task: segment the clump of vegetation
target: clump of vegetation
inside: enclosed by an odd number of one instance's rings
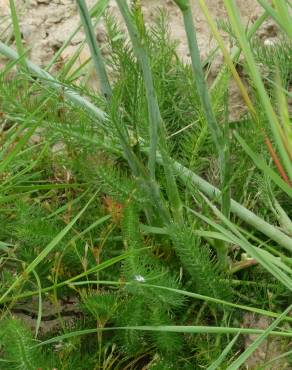
[[[291,26],[288,1],[274,2],[274,9],[265,1],[261,1],[264,13],[248,30],[243,29],[234,1],[224,1],[230,22],[225,27],[237,49],[231,54],[226,50],[217,28],[203,0],[199,2],[226,61],[216,79],[208,88],[203,67],[211,62],[218,49],[205,61],[200,60],[194,25],[188,0],[174,0],[183,16],[192,62],[191,66],[183,63],[176,54],[176,45],[169,38],[166,16],[160,11],[155,25],[146,27],[139,2],[134,0],[130,7],[122,0],[117,3],[128,30],[127,37],[111,14],[105,13],[108,1],[100,0],[89,12],[83,0],[77,0],[78,8],[92,57],[91,63],[101,84],[100,95],[86,87],[88,64],[72,69],[78,53],[54,77],[48,73],[66,45],[56,54],[45,72],[30,62],[24,53],[14,1],[10,2],[17,53],[7,45],[0,42],[0,53],[7,57],[7,63],[0,71],[0,122],[1,126],[0,211],[0,305],[1,309],[0,338],[1,369],[215,369],[239,369],[264,341],[276,336],[280,338],[283,353],[278,356],[291,361],[290,339],[292,335],[289,303],[292,289],[292,224],[291,220],[292,176],[292,132],[288,102],[291,85]],[[272,17],[279,27],[282,39],[278,44],[267,49],[257,40],[256,31],[267,17]],[[246,112],[238,122],[230,122],[228,91],[231,77],[235,80],[242,94]],[[92,20],[97,21],[103,14],[106,20],[108,56],[104,59],[95,38]],[[271,318],[269,328],[243,328],[243,316],[246,311]],[[258,334],[257,338],[248,348],[244,348],[244,335]],[[274,357],[258,367],[265,368],[279,359]],[[246,85],[238,71],[239,67],[245,71]],[[57,322],[57,329],[48,329],[51,322]],[[260,67],[267,71],[262,81]],[[239,55],[245,56],[240,67]],[[29,330],[28,321],[34,323]]]

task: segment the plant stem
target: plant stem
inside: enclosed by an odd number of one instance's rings
[[[210,132],[218,153],[221,184],[221,195],[222,199],[221,203],[222,211],[228,218],[230,209],[230,198],[229,173],[228,168],[230,164],[228,162],[228,143],[224,140],[224,136],[220,129],[213,110],[200,58],[200,54],[193,19],[191,8],[189,4],[189,0],[185,0],[181,1],[176,1],[182,12],[192,63],[193,72],[197,89],[205,115]],[[223,264],[223,269],[227,267],[228,261],[227,262],[228,246],[226,243],[222,243],[222,245],[218,250],[218,258]]]
[[[92,58],[96,69],[97,74],[99,77],[101,85],[101,89],[102,93],[106,99],[110,99],[112,95],[112,91],[110,85],[106,70],[100,50],[97,44],[96,36],[95,36],[93,27],[91,22],[91,18],[88,9],[84,0],[77,0],[77,3],[81,20],[85,31],[88,45],[90,49]]]
[[[143,73],[145,88],[147,97],[149,120],[150,149],[148,166],[151,178],[155,180],[156,154],[158,142],[159,129],[162,121],[154,88],[153,80],[149,60],[140,37],[138,30],[132,19],[127,3],[123,0],[117,0],[118,7],[124,19],[132,42],[133,48]]]
[[[165,173],[167,189],[167,193],[172,209],[172,213],[175,220],[181,224],[183,221],[183,209],[180,197],[175,178],[172,172],[171,162],[167,153],[166,132],[161,115],[155,90],[150,63],[148,56],[138,29],[136,25],[125,0],[117,0],[120,11],[125,21],[132,43],[134,51],[143,73],[145,88],[147,99],[149,119],[149,128],[150,146],[148,165],[151,181],[155,182],[156,157],[157,149],[159,143]],[[138,8],[136,12],[140,12]]]

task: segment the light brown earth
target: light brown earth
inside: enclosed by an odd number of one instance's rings
[[[21,29],[26,46],[30,49],[30,58],[37,64],[43,66],[47,63],[56,51],[79,24],[79,18],[76,7],[76,1],[72,0],[15,0],[19,13],[21,25]],[[180,42],[177,49],[180,56],[188,61],[188,49],[181,15],[177,7],[172,0],[141,0],[146,22],[153,22],[157,15],[157,9],[162,8],[167,11],[168,15],[171,36]],[[215,44],[212,38],[206,21],[199,7],[197,0],[191,0],[194,19],[198,36],[198,41],[202,57],[205,58]],[[261,9],[256,0],[238,0],[237,2],[244,22],[253,21],[261,14]],[[226,14],[223,4],[223,0],[206,0],[211,13],[216,20],[226,20]],[[64,56],[65,57],[72,54],[83,40],[83,35],[80,31],[74,38]],[[0,30],[5,27],[1,23],[5,16],[9,14],[9,0],[0,0]],[[102,42],[104,39],[103,34],[104,32],[102,19],[100,23],[97,27],[97,38]],[[109,10],[119,18],[119,14],[115,0],[110,0],[109,6]],[[87,0],[87,4],[90,6],[95,3],[95,0]],[[270,37],[269,32],[269,27],[266,26],[267,33],[266,37]],[[0,39],[4,36],[0,34]]]
[[[50,60],[63,43],[79,24],[79,18],[75,0],[15,0],[19,16],[25,46],[29,49],[29,58],[38,65],[44,67]],[[179,41],[177,48],[178,53],[184,61],[189,62],[189,53],[182,18],[179,10],[172,0],[141,0],[146,22],[150,23],[155,21],[158,8],[163,8],[168,15],[170,33],[172,38]],[[206,58],[215,45],[205,18],[201,11],[197,0],[190,0],[198,38],[198,42],[202,59]],[[261,9],[256,0],[237,0],[244,24],[254,21],[261,13]],[[239,119],[244,110],[240,95],[232,82],[229,93],[230,97],[229,107],[231,120]],[[2,40],[8,37],[11,30],[1,34],[1,30],[5,29],[9,21],[9,0],[0,0],[0,36]],[[214,19],[222,21],[226,20],[226,13],[224,9],[223,0],[205,0]],[[84,37],[83,32],[78,32],[62,55],[60,63],[64,63],[76,50],[80,45]],[[269,41],[275,37],[275,32],[269,21],[267,22],[261,31],[261,36]],[[97,39],[102,47],[105,39],[103,20],[101,19],[96,28]],[[211,79],[216,76],[222,61],[219,53],[213,62],[210,72]],[[108,9],[119,19],[121,19],[115,0],[110,0]],[[80,54],[76,64],[81,64],[89,57],[89,52],[86,47]],[[90,87],[98,90],[98,82],[94,75],[89,77]],[[88,6],[92,6],[96,0],[87,0]],[[228,46],[228,37],[223,34]]]

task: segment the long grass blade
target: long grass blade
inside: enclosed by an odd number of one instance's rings
[[[87,40],[91,53],[92,59],[94,63],[96,70],[98,76],[100,80],[102,93],[106,99],[111,99],[112,93],[110,83],[107,74],[104,62],[102,57],[101,52],[97,44],[97,41],[94,30],[92,26],[91,19],[87,6],[84,0],[77,0],[77,3],[81,20],[84,28]]]
[[[218,369],[221,364],[225,359],[228,354],[231,350],[233,346],[237,340],[239,336],[239,334],[238,333],[226,347],[217,360],[212,363],[207,369],[208,370],[214,370]]]
[[[273,1],[276,9],[273,8],[270,3],[269,3],[265,0],[257,0],[258,2],[267,12],[281,28],[288,36],[291,40],[292,38],[292,34],[291,17],[289,14],[289,10],[287,5],[286,0],[278,1],[279,0]]]
[[[172,288],[160,285],[150,284],[146,282],[146,283],[141,284],[141,288],[151,288],[163,290],[171,292],[188,297],[215,304],[222,305],[233,308],[237,310],[241,310],[249,312],[252,312],[256,314],[274,318],[278,318],[280,314],[275,312],[262,309],[250,306],[243,305],[216,298],[203,295],[184,290]],[[75,277],[63,282],[58,283],[57,287],[70,286],[83,286],[92,284],[105,285],[110,286],[133,285],[133,282],[109,281],[99,280],[95,280],[75,281],[80,279],[80,277],[88,276],[92,271],[88,272],[82,274],[82,276]],[[34,296],[38,294],[38,291],[34,291],[30,292],[27,292],[18,296],[17,299],[19,299]],[[129,253],[119,257],[119,259],[115,258],[115,262],[112,262],[112,264],[120,261],[125,258],[129,257]],[[42,288],[42,293],[48,292],[54,289],[54,285],[43,289]],[[288,321],[292,321],[292,317],[286,317],[285,320]],[[5,302],[9,302],[8,298]],[[105,263],[100,264],[104,265]],[[112,260],[108,261],[111,262]]]
[[[194,26],[193,17],[189,0],[185,0],[181,1],[176,1],[182,12],[190,53],[192,63],[192,67],[196,86],[201,102],[207,123],[217,150],[219,160],[221,196],[222,197],[221,204],[222,210],[228,217],[230,210],[230,183],[229,168],[230,164],[228,163],[229,151],[228,140],[223,139],[228,137],[228,127],[224,135],[222,129],[220,129],[214,113],[202,66],[195,28]],[[223,263],[223,268],[227,260],[226,258],[228,250],[228,246],[223,243],[220,259]]]
[[[143,74],[148,105],[149,123],[150,149],[148,166],[151,178],[155,180],[156,154],[158,143],[159,131],[162,125],[162,120],[155,91],[150,65],[147,54],[143,45],[137,28],[134,23],[127,4],[125,0],[117,0],[117,4],[126,24],[132,43],[134,51],[141,67]]]
[[[46,345],[62,341],[62,340],[81,336],[96,333],[103,331],[132,330],[142,331],[161,332],[173,332],[178,333],[201,334],[245,334],[249,335],[256,334],[262,334],[266,330],[258,329],[237,328],[233,327],[223,327],[201,326],[136,326],[115,327],[111,327],[92,329],[86,329],[78,331],[68,333],[48,339],[35,345],[37,347]],[[292,332],[271,331],[268,335],[274,336],[290,338],[292,337]]]
[[[232,364],[228,366],[227,370],[235,370],[239,369],[252,354],[263,342],[268,336],[277,326],[288,314],[291,310],[292,309],[292,305],[290,305],[262,334],[237,358]]]
[[[252,159],[255,165],[260,169],[278,186],[290,197],[292,198],[292,187],[289,186],[274,170],[269,167],[263,158],[262,158],[251,149],[246,142],[239,134],[235,132],[234,134],[236,138],[244,150]]]
[[[39,332],[42,316],[42,303],[41,282],[39,277],[35,270],[33,270],[33,273],[35,277],[37,284],[39,293],[38,294],[38,312],[36,324],[35,331],[35,338],[37,338]]]
[[[18,53],[21,57],[19,61],[20,64],[25,70],[26,66],[25,55],[25,51],[23,46],[21,33],[20,29],[19,20],[17,14],[17,12],[14,0],[9,0],[11,15],[15,40],[17,51]]]
[[[47,83],[55,89],[62,92],[69,100],[82,107],[89,110],[98,120],[105,121],[107,117],[105,113],[90,102],[86,99],[82,97],[75,91],[71,88],[67,87],[63,85],[59,82],[50,74],[29,61],[27,61],[26,64],[29,70],[34,74]],[[19,61],[19,55],[12,49],[0,41],[0,53],[11,59]]]

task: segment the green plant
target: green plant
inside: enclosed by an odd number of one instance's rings
[[[128,40],[110,13],[105,15],[109,54],[103,61],[94,36],[93,14],[99,20],[109,1],[100,0],[90,12],[83,1],[77,2],[97,75],[102,83],[101,96],[95,95],[82,84],[78,86],[73,82],[87,70],[88,62],[71,72],[82,45],[55,78],[48,72],[61,52],[56,55],[44,71],[24,57],[15,8],[13,18],[18,53],[0,41],[0,52],[11,60],[0,72],[1,133],[0,200],[2,228],[0,232],[1,304],[0,352],[2,363],[9,368],[33,368],[40,357],[43,367],[90,369],[111,369],[130,368],[169,369],[174,362],[178,368],[239,368],[267,337],[280,336],[286,348],[284,355],[289,354],[288,341],[291,336],[291,320],[287,303],[291,292],[291,211],[289,205],[292,196],[290,180],[291,128],[287,99],[290,77],[284,50],[290,44],[286,5],[271,7],[263,1],[264,14],[245,33],[233,1],[225,1],[230,21],[230,36],[237,48],[231,55],[226,48],[203,0],[199,2],[226,62],[209,89],[206,84],[203,66],[208,62],[200,61],[189,0],[175,1],[182,12],[192,60],[192,68],[182,63],[176,53],[175,44],[169,40],[165,15],[161,11],[155,25],[146,28],[139,1],[133,1],[130,7],[122,0],[116,1],[129,33]],[[269,54],[253,35],[269,13],[284,31],[283,40],[277,47],[277,53]],[[239,122],[229,122],[227,89],[231,76],[236,80],[248,112]],[[276,319],[268,329],[241,328],[244,310]],[[14,318],[20,308],[35,320],[35,343],[24,325]],[[240,52],[244,55],[244,63],[251,88],[248,92],[237,69]],[[260,334],[250,348],[243,349],[239,335]],[[58,332],[42,332],[42,321],[58,321]],[[66,301],[76,317],[71,327],[66,323]],[[261,80],[258,68],[260,62],[268,71],[265,80]],[[47,315],[45,307],[49,300],[55,310]],[[17,332],[17,341],[12,345],[7,339]],[[13,71],[17,62],[22,64],[22,71]],[[265,140],[268,150],[259,146]],[[211,63],[216,51],[207,60]]]

